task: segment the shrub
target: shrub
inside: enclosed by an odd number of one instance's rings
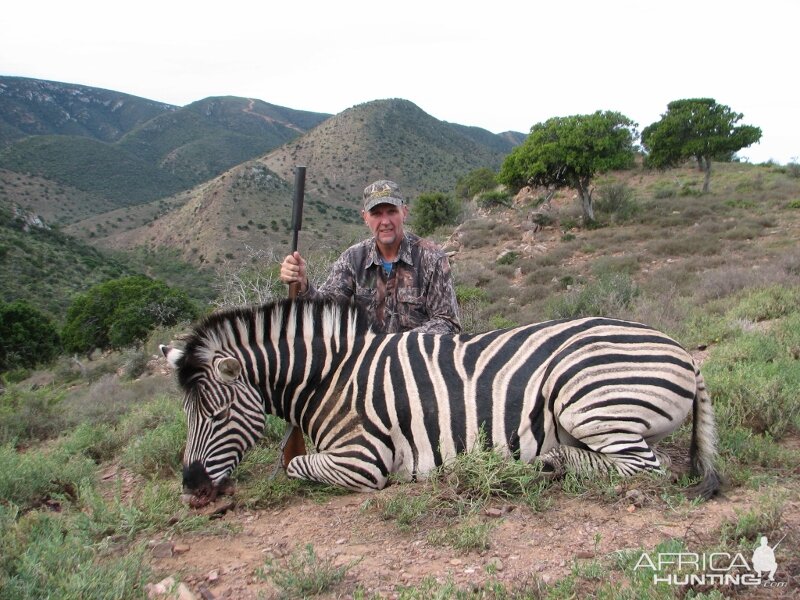
[[[412,217],[414,229],[420,235],[427,235],[434,231],[438,226],[456,224],[460,209],[458,201],[447,195],[439,192],[420,195],[415,202]]]
[[[22,300],[10,303],[0,302],[0,372],[20,367],[31,368],[41,363],[49,363],[59,354],[61,345],[60,338],[55,326],[48,317]]]
[[[497,185],[495,173],[487,168],[480,168],[472,171],[466,175],[458,178],[455,188],[455,192],[457,197],[465,199],[471,199],[477,194],[492,189]]]
[[[601,276],[597,282],[576,289],[559,298],[553,299],[548,303],[547,312],[550,318],[573,318],[593,316],[619,316],[630,307],[633,301],[638,296],[639,291],[636,285],[628,275],[623,273],[614,273]]]
[[[81,456],[71,456],[62,451],[46,453],[42,452],[19,452],[10,444],[0,445],[0,498],[17,506],[24,511],[41,505],[49,500],[60,501],[64,499],[76,500],[79,487],[85,482],[93,480],[95,473],[95,464],[90,460]]]
[[[497,206],[511,207],[511,196],[510,192],[503,190],[492,190],[480,194],[477,199],[477,202],[480,207],[487,208],[491,208]]]
[[[150,575],[150,568],[144,556],[144,547],[120,557],[110,557],[101,552],[96,540],[83,531],[71,527],[70,519],[60,514],[51,514],[35,511],[21,516],[16,508],[8,508],[0,504],[0,543],[4,549],[0,561],[0,597],[11,599],[60,598],[140,598]]]
[[[144,340],[154,327],[173,325],[182,320],[196,319],[197,310],[185,293],[172,289],[162,283],[143,276],[133,276],[114,280],[92,287],[89,291],[76,297],[68,309],[62,334],[65,348],[70,352],[90,352],[96,348],[121,348]]]
[[[122,462],[133,471],[147,477],[152,477],[157,475],[170,476],[179,471],[187,435],[185,419],[179,403],[174,403],[169,414],[164,415],[165,419],[154,427],[145,430],[131,438],[123,452]]]
[[[12,442],[25,443],[36,440],[42,440],[58,435],[63,429],[65,419],[61,405],[64,395],[63,390],[55,388],[45,387],[35,389],[29,386],[18,384],[9,385],[0,397],[0,444]]]
[[[598,198],[595,202],[595,207],[598,212],[608,215],[616,222],[624,222],[629,220],[635,216],[639,211],[639,207],[635,200],[633,191],[626,183],[613,183],[602,186],[598,191]]]

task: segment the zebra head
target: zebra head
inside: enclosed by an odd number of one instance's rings
[[[205,505],[214,500],[219,492],[225,489],[230,473],[240,462],[244,454],[263,435],[266,419],[260,391],[248,382],[240,358],[220,355],[209,356],[205,349],[189,343],[185,350],[161,345],[160,349],[169,363],[177,372],[180,385],[184,392],[184,408],[188,424],[188,434],[183,460],[183,480],[184,492],[192,495],[191,504],[196,507]]]

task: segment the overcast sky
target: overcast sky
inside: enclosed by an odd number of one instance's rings
[[[3,3],[0,42],[0,73],[101,87],[181,106],[209,96],[228,95],[254,98],[286,107],[335,114],[359,103],[386,98],[406,98],[437,119],[499,132],[513,130],[527,133],[533,124],[555,117],[614,109],[639,123],[639,130],[660,118],[670,100],[708,96],[744,115],[741,123],[759,126],[764,133],[760,143],[738,153],[755,163],[771,159],[784,164],[800,156],[799,82],[797,77],[799,0],[591,0],[458,2],[447,0],[350,1],[346,0],[231,0],[209,3],[196,0],[140,0],[133,2],[82,0],[7,0]]]

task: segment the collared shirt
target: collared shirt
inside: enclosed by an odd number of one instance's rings
[[[366,310],[371,317],[375,331],[390,333],[416,331],[426,333],[459,333],[461,329],[458,307],[447,256],[435,243],[407,232],[401,241],[398,258],[387,275],[374,238],[363,241],[350,247],[337,259],[327,280],[317,289],[310,285],[303,298],[328,298],[343,301],[353,301]]]

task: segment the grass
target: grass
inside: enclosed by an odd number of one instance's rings
[[[303,550],[292,553],[285,561],[268,561],[263,568],[256,571],[256,576],[265,580],[271,580],[281,593],[282,598],[305,598],[328,591],[342,581],[350,568],[359,561],[352,562],[343,566],[335,566],[333,559],[319,557],[311,544],[307,544]]]

